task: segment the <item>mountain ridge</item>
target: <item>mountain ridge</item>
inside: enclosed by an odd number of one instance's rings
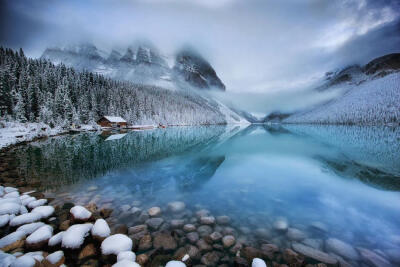
[[[192,87],[201,90],[213,90],[226,91],[225,86],[218,76],[216,72],[209,62],[195,50],[185,48],[177,52],[175,57],[173,66],[168,66],[167,57],[161,54],[156,47],[149,43],[140,43],[127,47],[125,52],[122,53],[114,49],[108,54],[98,49],[95,45],[86,43],[75,45],[67,46],[63,48],[59,47],[49,47],[43,53],[41,58],[48,60],[55,64],[62,63],[69,67],[73,67],[80,71],[85,70],[96,73],[101,74],[114,79],[125,80],[147,85],[153,85],[160,86],[171,89]]]

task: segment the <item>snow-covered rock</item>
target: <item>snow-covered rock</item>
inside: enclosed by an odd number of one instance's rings
[[[29,203],[28,204],[27,206],[32,209],[33,209],[40,206],[45,205],[47,203],[47,199],[38,199],[40,200],[36,200]]]
[[[127,236],[122,234],[116,234],[108,237],[102,242],[101,247],[102,252],[105,256],[106,255],[112,254],[119,255],[117,254],[123,251],[131,251],[133,243],[131,239]]]
[[[33,257],[34,259],[40,262],[44,259],[43,252],[41,251],[36,251],[32,252],[29,252],[25,254],[25,255]]]
[[[48,244],[50,246],[55,246],[61,244],[63,236],[65,232],[66,231],[61,231],[50,238]]]
[[[42,214],[35,212],[32,212],[24,214],[14,217],[10,222],[10,226],[18,226],[24,224],[30,223],[38,221],[42,219]]]
[[[28,235],[32,233],[41,227],[45,225],[43,222],[38,222],[34,223],[31,223],[23,225],[19,227],[18,227],[16,231],[21,231]]]
[[[169,261],[166,265],[165,267],[186,267],[186,264],[180,261]]]
[[[17,191],[13,191],[8,193],[7,193],[2,197],[5,198],[19,198],[19,192]]]
[[[65,258],[64,257],[64,252],[62,251],[57,251],[53,253],[48,255],[46,258],[47,261],[52,264],[58,266],[64,263]]]
[[[117,261],[127,260],[130,261],[134,262],[136,259],[136,254],[134,252],[130,251],[121,251],[123,252],[119,252],[117,256]]]
[[[16,256],[6,253],[0,250],[0,266],[3,267],[7,267],[11,265],[16,259]]]
[[[13,246],[18,247],[23,245],[25,237],[26,236],[24,232],[20,231],[16,231],[5,236],[0,239],[0,249],[6,251],[8,250],[5,248],[15,247]]]
[[[97,238],[101,240],[109,236],[111,232],[111,231],[107,223],[104,219],[97,219],[91,231],[93,237]]]
[[[23,255],[15,260],[10,266],[11,267],[33,267],[36,263],[35,258],[29,255]]]
[[[83,221],[87,221],[92,215],[93,214],[84,207],[78,205],[73,207],[70,210],[70,212],[75,220]]]
[[[252,261],[252,267],[267,267],[267,266],[264,260],[263,260],[259,258],[254,258]]]
[[[25,214],[29,212],[25,206],[21,205],[20,208],[20,214]]]
[[[123,261],[118,261],[118,262],[112,265],[112,267],[139,267],[141,266],[137,263],[132,261],[126,260],[121,260]]]
[[[55,209],[54,208],[53,206],[41,206],[34,208],[32,211],[32,213],[38,213],[42,215],[42,218],[47,218],[53,214]]]
[[[0,206],[0,215],[9,214],[18,214],[20,211],[20,204],[19,204],[12,202],[8,202],[6,203],[2,203]]]
[[[0,215],[0,227],[4,227],[5,226],[9,223],[10,217],[10,215],[8,214],[4,214],[6,215]]]
[[[26,241],[26,245],[31,248],[35,248],[36,249],[41,247],[45,244],[47,244],[48,240],[52,237],[53,229],[50,225],[44,225],[35,231],[30,235],[27,237]]]
[[[62,247],[66,248],[75,249],[79,248],[83,243],[84,242],[84,238],[87,236],[93,225],[94,224],[87,223],[85,224],[78,224],[70,226],[65,232],[62,237]]]
[[[26,206],[29,205],[30,202],[36,201],[36,198],[34,197],[27,197],[29,198],[24,198],[22,201],[22,205]]]

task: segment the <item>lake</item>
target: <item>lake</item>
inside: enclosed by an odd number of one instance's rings
[[[267,241],[275,244],[282,248],[291,247],[295,241],[339,256],[356,267],[360,262],[359,256],[346,255],[347,246],[368,249],[371,258],[380,257],[391,261],[392,266],[399,264],[400,244],[400,129],[387,127],[285,125],[252,125],[248,126],[215,126],[181,127],[122,133],[88,133],[55,137],[16,148],[15,153],[20,174],[39,181],[37,187],[51,196],[57,196],[53,203],[70,202],[85,205],[91,202],[114,209],[110,222],[132,226],[140,223],[137,213],[130,210],[136,205],[143,211],[157,205],[164,211],[170,201],[181,201],[185,203],[187,213],[181,216],[188,222],[196,223],[196,212],[205,208],[215,217],[223,215],[229,216],[231,230],[238,241],[256,246]]]

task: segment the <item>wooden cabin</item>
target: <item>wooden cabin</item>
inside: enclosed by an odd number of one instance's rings
[[[127,122],[123,118],[114,116],[104,116],[98,120],[97,123],[98,124],[102,127],[120,128],[124,128],[127,127]]]

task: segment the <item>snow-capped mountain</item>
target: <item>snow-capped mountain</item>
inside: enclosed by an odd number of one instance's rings
[[[215,71],[212,67],[202,56],[197,53],[192,49],[186,49],[181,51],[177,54],[175,64],[173,70],[175,77],[179,80],[187,82],[192,86],[204,89],[213,88],[223,91],[225,91],[225,86],[222,82],[217,75]]]
[[[286,123],[306,123],[329,124],[392,124],[396,125],[400,124],[400,53],[383,56],[375,59],[364,66],[351,66],[339,71],[327,73],[325,83],[315,89],[319,91],[332,90],[340,90],[342,93],[339,97],[305,111],[297,112],[282,121]]]
[[[108,77],[120,80],[128,80],[139,84],[154,85],[160,86],[166,88],[194,87],[200,89],[216,89],[224,91],[225,87],[210,64],[199,54],[193,50],[184,50],[177,53],[176,58],[172,59],[176,63],[170,67],[167,62],[168,58],[160,53],[156,47],[149,43],[138,43],[129,47],[122,53],[113,49],[109,54],[100,50],[94,44],[83,44],[61,48],[57,47],[51,48],[47,48],[43,53],[42,58],[47,59],[56,64],[62,63],[69,67],[72,67],[78,70],[85,70],[96,73],[102,74]]]

